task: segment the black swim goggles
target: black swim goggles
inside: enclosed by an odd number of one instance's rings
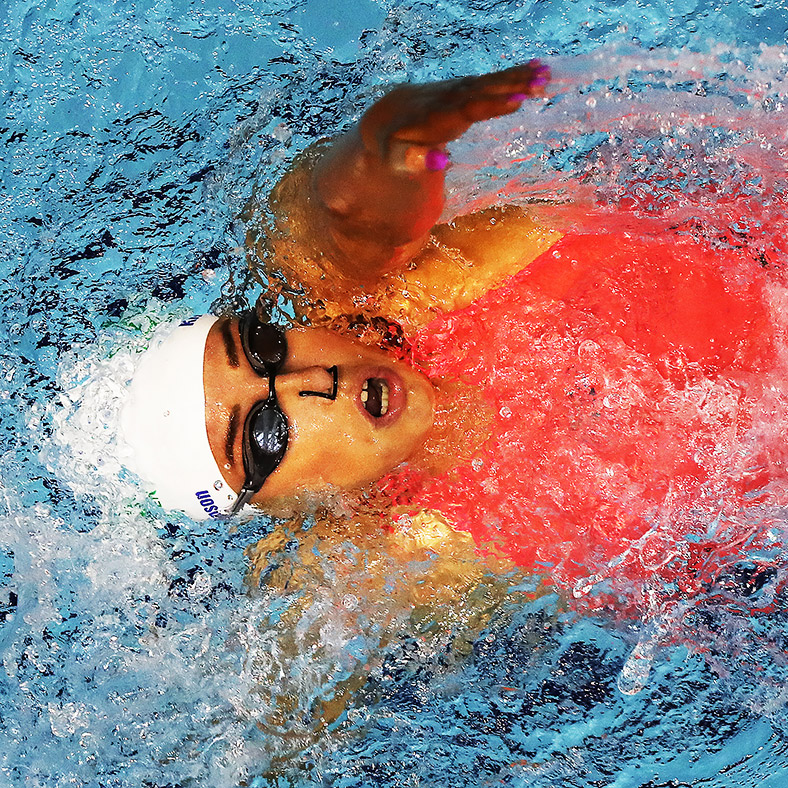
[[[255,310],[243,314],[239,320],[239,332],[242,349],[251,368],[259,375],[268,379],[268,396],[249,411],[244,423],[242,448],[245,481],[229,514],[234,516],[261,489],[266,480],[280,464],[287,449],[289,434],[289,422],[276,397],[275,381],[285,361],[287,354],[287,345],[284,333],[278,326],[260,321]],[[327,370],[332,376],[332,388],[330,393],[310,391],[299,391],[300,397],[313,396],[335,400],[338,388],[338,369],[334,366]]]

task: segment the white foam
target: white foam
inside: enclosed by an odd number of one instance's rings
[[[187,313],[182,309],[175,311],[154,300],[143,311],[126,317],[100,337],[94,347],[75,349],[63,359],[58,371],[57,381],[61,389],[61,395],[47,407],[45,417],[51,424],[51,435],[44,443],[43,458],[49,470],[68,485],[78,497],[90,497],[106,512],[139,502],[144,493],[138,482],[126,469],[131,451],[123,439],[120,427],[120,416],[129,383],[145,350],[161,343],[171,331],[173,323]],[[37,428],[38,414],[33,411],[28,418],[28,426]]]

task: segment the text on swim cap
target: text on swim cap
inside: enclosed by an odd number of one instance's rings
[[[210,517],[217,518],[221,518],[222,515],[218,507],[207,490],[203,490],[195,493],[197,499],[204,510]]]

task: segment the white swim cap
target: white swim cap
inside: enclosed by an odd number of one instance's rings
[[[206,315],[182,321],[159,347],[147,350],[129,385],[128,398],[121,413],[121,430],[134,455],[128,464],[131,470],[154,487],[155,495],[164,508],[181,510],[194,519],[220,518],[230,510],[237,496],[224,479],[210,449],[205,420],[205,399],[203,377],[205,345],[210,328],[217,321],[216,317]]]

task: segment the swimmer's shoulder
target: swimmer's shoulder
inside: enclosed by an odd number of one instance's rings
[[[521,271],[558,241],[562,235],[559,231],[537,220],[527,209],[517,206],[498,206],[463,216],[433,228],[429,242],[406,269],[390,279],[398,279],[399,287],[387,287],[388,311],[411,315],[411,322],[423,323],[430,313],[453,311],[467,306],[486,293],[501,286],[507,280]],[[420,319],[414,320],[416,313],[424,313]]]
[[[541,222],[527,209],[517,206],[497,206],[463,216],[433,228],[425,245],[401,269],[383,274],[374,286],[359,282],[334,263],[316,212],[310,204],[313,195],[310,185],[313,164],[322,151],[319,145],[305,153],[281,179],[270,196],[269,206],[273,224],[261,232],[259,222],[248,220],[261,208],[251,204],[247,211],[247,246],[254,263],[280,272],[284,279],[304,292],[302,309],[312,319],[320,318],[317,309],[327,318],[363,311],[377,312],[413,328],[423,325],[437,314],[463,308],[522,270],[559,240],[562,233]]]

